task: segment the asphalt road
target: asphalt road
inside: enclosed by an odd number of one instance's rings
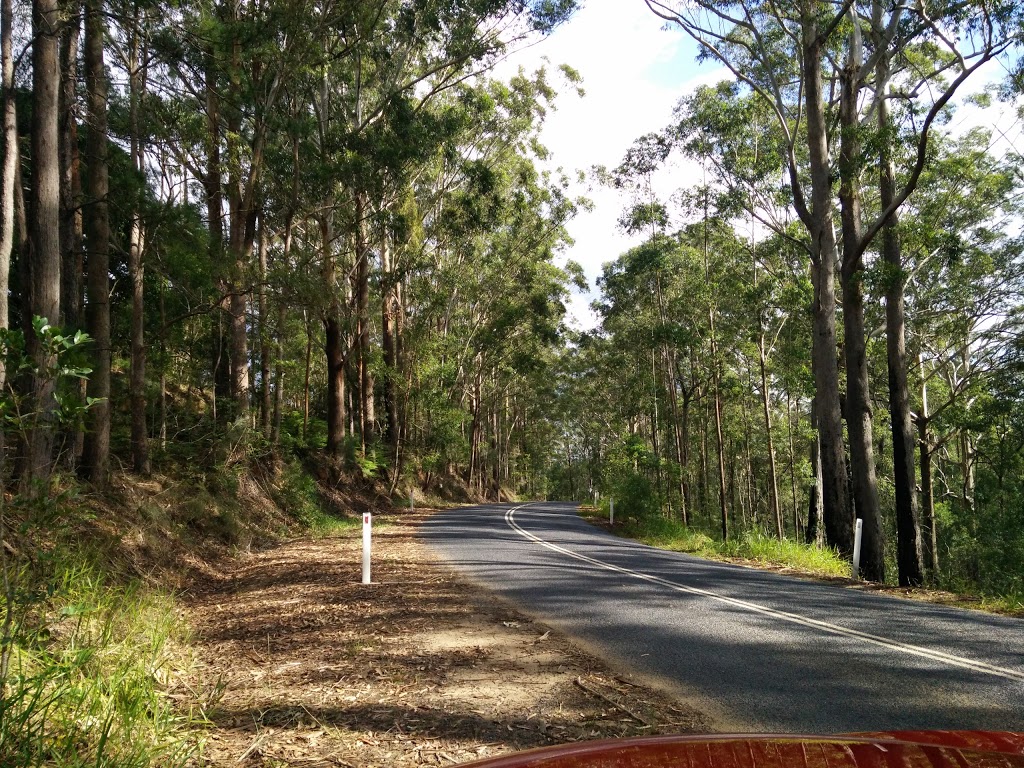
[[[564,632],[618,666],[676,690],[714,717],[720,729],[774,732],[834,733],[915,728],[953,728],[1024,731],[1024,621],[883,596],[667,552],[614,537],[584,522],[569,503],[536,503],[523,505],[492,505],[444,511],[427,521],[422,534],[427,543],[472,580],[518,605],[523,611]]]

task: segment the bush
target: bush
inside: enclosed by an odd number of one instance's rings
[[[315,534],[324,534],[359,524],[358,519],[338,517],[326,511],[318,486],[314,478],[306,472],[298,461],[292,461],[285,464],[278,484],[274,491],[274,499],[278,506]]]

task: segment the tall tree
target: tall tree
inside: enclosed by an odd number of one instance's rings
[[[3,119],[2,125],[4,150],[0,170],[0,257],[0,328],[9,328],[9,286],[10,268],[15,239],[15,181],[19,157],[19,145],[16,110],[16,95],[14,78],[13,31],[13,13],[12,0],[0,0],[0,60]],[[6,369],[0,363],[0,389],[6,385]]]
[[[57,0],[34,0],[32,6],[32,147],[33,169],[29,222],[30,229],[29,300],[30,315],[40,317],[53,326],[59,325],[61,273],[60,224],[59,94],[60,86],[59,50],[60,10]],[[30,441],[25,477],[29,483],[48,480],[51,471],[54,442],[53,414],[56,406],[54,396],[54,378],[49,373],[55,361],[30,327],[29,347],[36,370],[32,387],[36,415]]]
[[[97,0],[85,0],[85,29],[84,60],[87,96],[87,190],[89,201],[85,223],[88,252],[88,287],[87,326],[94,345],[94,364],[87,391],[89,397],[96,401],[90,410],[82,466],[92,483],[98,487],[106,486],[109,470],[111,415],[111,340],[109,268],[110,231],[108,194],[109,190],[107,111],[107,85],[104,64],[104,42],[105,26],[102,4]]]

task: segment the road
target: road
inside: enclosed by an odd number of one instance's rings
[[[569,503],[534,503],[522,505],[491,505],[445,511],[432,517],[422,529],[425,541],[466,576],[622,668],[675,691],[712,715],[721,730],[828,733],[915,728],[957,728],[1024,731],[1024,621],[879,595],[663,551],[612,536],[581,519]]]

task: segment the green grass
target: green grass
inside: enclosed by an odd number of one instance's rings
[[[850,576],[850,565],[833,550],[793,541],[771,538],[757,532],[746,532],[726,542],[714,539],[704,533],[685,526],[681,522],[660,517],[652,517],[639,521],[631,519],[615,526],[614,531],[620,535],[663,549],[685,552],[710,559],[740,558],[767,565],[788,567],[819,576]],[[608,512],[591,508],[582,508],[582,515],[606,521]]]
[[[14,614],[9,667],[0,708],[0,750],[5,768],[34,768],[38,766],[136,768],[153,765],[184,766],[200,749],[197,725],[203,718],[198,708],[175,708],[167,693],[191,663],[185,652],[187,637],[180,627],[172,598],[136,584],[110,586],[93,566],[70,563],[54,566],[44,592],[31,594],[25,573],[17,580],[21,599]]]

